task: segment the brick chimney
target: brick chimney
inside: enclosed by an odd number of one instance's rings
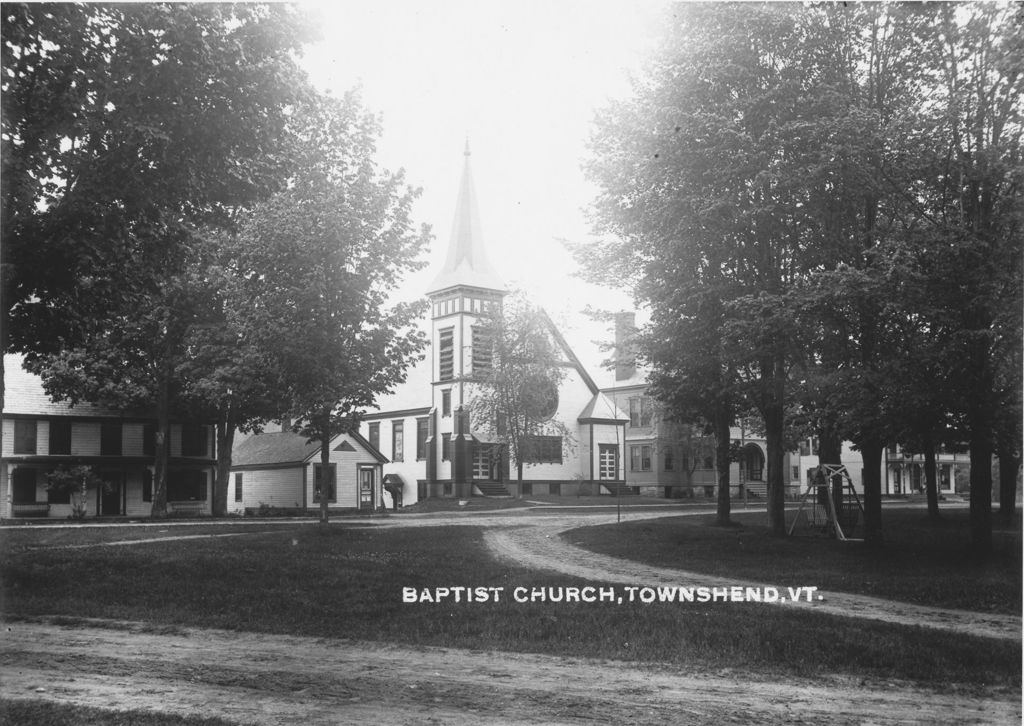
[[[636,333],[635,312],[619,312],[614,315],[615,325],[615,381],[629,380],[635,373],[636,369],[636,359],[634,339]]]

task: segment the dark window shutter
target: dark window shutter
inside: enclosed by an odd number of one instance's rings
[[[23,454],[36,455],[37,424],[35,420],[15,419],[14,454]]]
[[[101,423],[100,454],[107,456],[120,456],[122,453],[122,425],[120,421]]]
[[[69,455],[71,452],[71,423],[68,421],[52,420],[49,424],[49,453],[52,455]]]

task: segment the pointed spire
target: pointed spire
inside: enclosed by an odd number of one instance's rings
[[[464,153],[464,165],[446,261],[437,277],[429,288],[428,294],[461,285],[505,291],[504,283],[488,261],[483,242],[470,163],[469,141],[467,136]]]

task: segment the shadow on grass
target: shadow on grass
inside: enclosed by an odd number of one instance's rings
[[[893,509],[884,510],[884,545],[870,549],[861,542],[842,542],[822,536],[772,537],[762,514],[736,514],[734,527],[718,527],[713,516],[668,518],[580,528],[562,535],[575,545],[600,553],[659,566],[767,583],[805,583],[822,589],[869,595],[931,606],[1019,615],[1022,605],[1021,526],[994,528],[995,553],[980,563],[971,552],[967,510],[947,510],[939,520],[929,520],[921,509]]]

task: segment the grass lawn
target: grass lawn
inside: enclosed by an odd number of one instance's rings
[[[292,530],[298,527],[316,527],[317,521],[313,519],[300,523],[294,521],[264,522],[257,519],[234,520],[230,523],[214,524],[208,519],[201,526],[192,523],[156,524],[94,527],[90,526],[70,526],[41,525],[24,528],[0,528],[0,551],[9,554],[35,551],[40,549],[85,547],[98,544],[176,538],[233,537],[278,530],[283,527]]]
[[[1021,519],[1011,528],[996,527],[994,532],[995,554],[985,563],[973,559],[969,550],[970,535],[967,509],[945,509],[939,522],[929,522],[923,509],[887,508],[883,511],[884,547],[874,551],[857,542],[844,542],[822,537],[775,538],[769,535],[764,514],[734,514],[739,526],[724,528],[714,525],[714,515],[670,518],[582,528],[564,534],[566,540],[593,551],[660,566],[769,583],[811,585],[824,589],[872,595],[926,605],[1019,615],[1022,605]]]
[[[751,674],[811,676],[826,673],[913,680],[928,685],[1020,687],[1021,644],[788,610],[755,603],[705,604],[515,603],[509,595],[514,586],[553,587],[587,584],[563,577],[495,563],[484,549],[481,530],[469,526],[383,529],[335,525],[328,528],[297,525],[262,528],[244,536],[158,542],[119,547],[31,547],[25,536],[47,530],[0,530],[0,547],[6,553],[0,570],[4,617],[53,616],[143,621],[162,629],[177,625],[481,649],[517,651],[671,664],[702,670],[729,668]],[[402,587],[458,586],[506,588],[498,603],[403,603]],[[89,539],[102,530],[70,529]]]

